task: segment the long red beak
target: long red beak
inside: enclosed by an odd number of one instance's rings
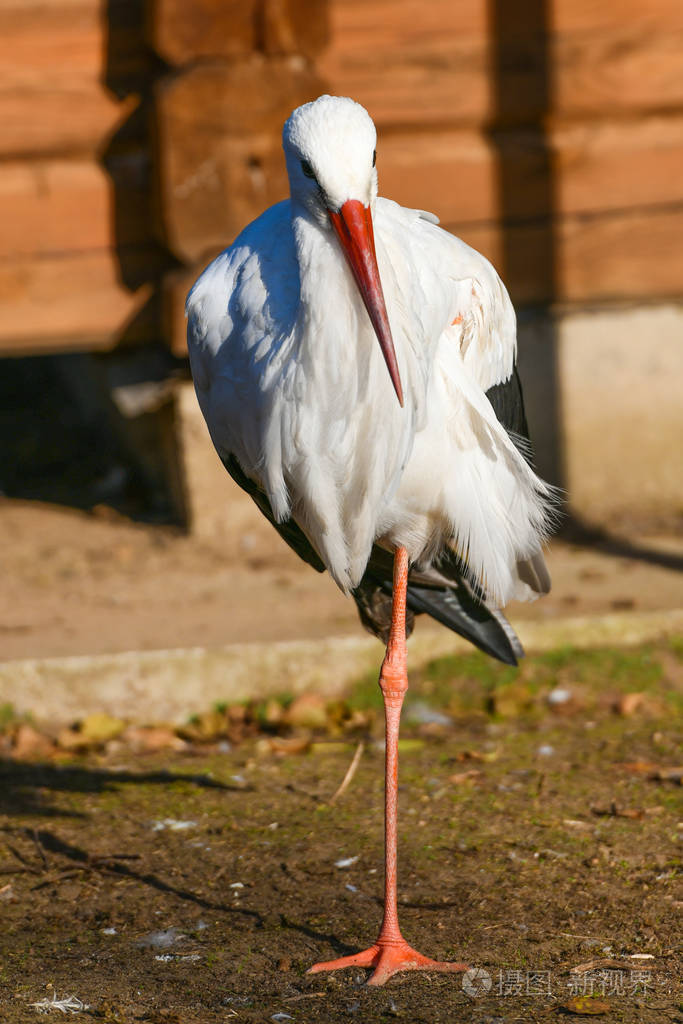
[[[339,212],[328,211],[331,222],[339,239],[343,251],[355,279],[379,342],[399,403],[403,407],[403,395],[394,345],[377,264],[373,228],[370,209],[357,200],[350,199],[343,204]]]

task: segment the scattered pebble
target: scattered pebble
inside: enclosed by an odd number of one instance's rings
[[[431,724],[435,725],[448,726],[452,725],[452,718],[440,711],[433,708],[424,701],[414,701],[406,708],[405,715],[405,720],[421,724]]]
[[[142,948],[168,948],[180,939],[184,937],[176,926],[163,930],[154,931],[138,940],[135,945]]]
[[[537,754],[542,757],[550,757],[555,755],[555,749],[551,745],[545,744],[540,746],[537,750]]]
[[[102,929],[102,934],[105,935],[116,935],[117,933],[117,929],[113,927],[107,927]]]
[[[353,857],[341,859],[335,862],[334,866],[338,868],[343,869],[347,868],[351,866],[359,860],[359,854]]]
[[[244,888],[244,883],[240,882],[230,883],[229,888],[234,889],[240,889]]]
[[[176,831],[181,831],[198,827],[197,822],[189,820],[181,820],[169,818],[154,822],[151,829],[156,832],[165,830]]]
[[[570,690],[561,687],[557,687],[548,694],[547,699],[549,704],[557,706],[567,703],[572,699],[572,694]]]

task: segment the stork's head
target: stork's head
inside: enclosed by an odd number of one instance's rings
[[[351,99],[325,95],[294,110],[284,126],[283,141],[292,199],[325,229],[334,231],[356,282],[379,342],[399,403],[403,405],[402,387],[376,258],[372,214],[377,193],[376,152],[376,129],[367,111]]]

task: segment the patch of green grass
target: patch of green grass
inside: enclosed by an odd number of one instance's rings
[[[33,715],[30,712],[18,713],[11,702],[0,704],[0,734],[9,730],[16,725],[22,722],[30,723],[34,721]]]
[[[683,638],[673,637],[657,645],[647,644],[636,647],[603,647],[584,650],[568,646],[528,657],[517,668],[504,665],[478,651],[436,658],[411,673],[411,694],[439,707],[446,707],[454,712],[491,711],[493,695],[516,686],[532,699],[559,686],[570,688],[574,685],[597,698],[604,692],[644,692],[660,695],[674,710],[683,706],[683,693],[667,679],[663,658],[672,656],[683,662]],[[348,699],[352,707],[363,709],[381,707],[381,698],[376,674],[373,670],[362,676],[354,685]]]
[[[353,685],[347,699],[349,708],[364,711],[370,709],[382,709],[382,697],[378,682],[378,671],[373,669],[361,676]]]

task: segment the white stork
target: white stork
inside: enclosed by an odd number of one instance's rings
[[[295,110],[284,125],[283,140],[291,197],[263,212],[199,277],[187,299],[189,353],[197,395],[215,447],[229,473],[249,494],[285,540],[309,565],[329,572],[341,589],[355,598],[363,624],[388,644],[380,676],[386,716],[385,913],[377,943],[357,955],[314,965],[313,972],[351,966],[375,967],[370,983],[381,984],[399,969],[465,970],[464,964],[437,963],[411,949],[399,932],[396,901],[397,742],[401,706],[407,686],[405,641],[416,613],[426,612],[498,659],[514,664],[523,651],[500,609],[510,598],[533,599],[551,585],[541,551],[552,516],[553,492],[531,469],[526,424],[516,366],[516,322],[508,293],[488,260],[440,227],[434,215],[402,207],[377,195],[376,128],[365,109],[350,99],[324,96]]]

